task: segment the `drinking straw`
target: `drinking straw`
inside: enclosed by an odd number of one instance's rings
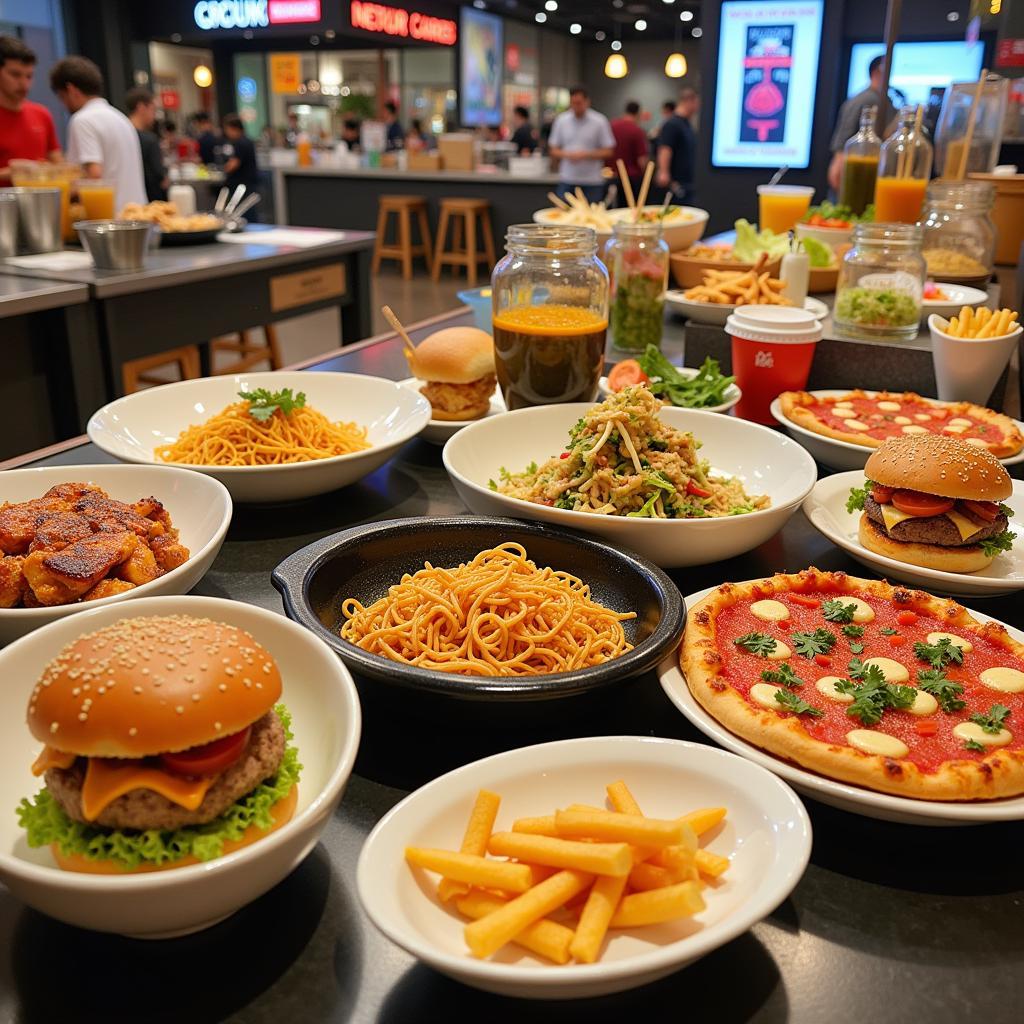
[[[987,69],[983,68],[977,83],[975,89],[968,117],[968,123],[963,142],[963,147],[960,157],[958,170],[954,180],[962,180],[965,176],[969,152],[972,141],[976,118],[981,96],[987,76]]]
[[[647,198],[654,170],[654,163],[650,160],[646,166],[641,188],[634,211],[634,222],[638,222],[642,211],[646,203]]]
[[[623,159],[619,158],[616,163],[618,172],[623,189],[623,193],[631,210],[635,207],[635,199],[630,181],[627,175]]]
[[[914,158],[913,154],[916,153],[916,149],[919,144],[923,115],[923,106],[919,104],[916,111],[915,120],[913,130],[913,152],[908,148],[905,153],[901,153],[901,157],[905,156],[905,159],[902,176],[909,178],[913,176]]]

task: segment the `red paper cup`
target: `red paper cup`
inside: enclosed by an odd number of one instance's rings
[[[732,372],[743,395],[735,408],[735,415],[756,423],[773,424],[769,406],[777,396],[786,390],[801,390],[806,387],[816,346],[822,335],[822,326],[809,311],[792,307],[768,305],[750,305],[737,308],[726,321],[725,329],[732,339]]]

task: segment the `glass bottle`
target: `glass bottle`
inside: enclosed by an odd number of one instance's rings
[[[911,224],[919,221],[932,163],[932,147],[915,116],[915,108],[905,107],[901,112],[897,129],[881,146],[878,176],[875,193],[875,221],[880,222],[899,222]]]
[[[844,148],[844,160],[839,199],[840,204],[849,208],[858,217],[862,215],[867,206],[873,203],[880,156],[881,141],[875,132],[874,124],[877,112],[877,106],[868,106],[861,111],[859,131],[848,140]]]
[[[997,231],[990,217],[995,198],[995,188],[990,182],[969,180],[957,181],[938,179],[928,185],[922,223],[923,235],[922,250],[927,264],[929,276],[935,279],[963,283],[974,281],[982,284],[992,272]]]
[[[608,321],[609,280],[606,268],[596,255],[597,235],[590,227],[525,224],[510,226],[506,236],[506,254],[496,266],[492,278],[493,327],[497,375],[508,409],[565,402],[592,402],[596,397],[603,365]]]
[[[651,222],[624,220],[615,223],[613,236],[607,243],[603,259],[610,273],[610,304],[609,325],[612,343],[618,350],[642,353],[650,344],[660,348],[664,318],[664,303],[669,265],[669,249],[662,236],[662,224],[658,221]]]

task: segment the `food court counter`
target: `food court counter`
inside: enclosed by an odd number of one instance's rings
[[[551,739],[592,735],[658,735],[707,742],[668,701],[651,672],[588,707],[551,702],[531,723],[509,722],[503,704],[467,723],[442,712],[435,720],[412,716],[393,698],[387,703],[364,700],[364,730],[357,764],[340,806],[311,855],[279,887],[209,931],[171,941],[145,942],[76,930],[27,909],[1,888],[0,892],[0,1019],[26,1021],[113,1019],[113,1006],[144,1007],[147,1021],[230,1020],[256,1024],[285,1021],[398,1024],[452,1020],[564,1022],[674,1019],[683,1007],[691,1016],[727,1024],[757,1021],[904,1021],[921,1018],[933,1024],[1014,1020],[1024,959],[1021,943],[1020,823],[957,828],[926,828],[860,817],[805,799],[815,831],[810,865],[792,895],[760,924],[687,968],[642,989],[580,1002],[527,1003],[468,989],[419,964],[371,927],[357,900],[355,874],[358,854],[372,825],[411,789],[487,753]],[[384,467],[342,492],[282,508],[237,506],[226,543],[195,593],[227,597],[281,612],[269,573],[283,557],[322,536],[362,524],[408,516],[439,516],[465,513],[442,464],[440,448],[415,439]],[[797,513],[776,538],[730,562],[669,573],[685,595],[726,580],[739,580],[808,567],[864,573]],[[324,356],[308,368],[406,376],[399,338],[387,336]],[[54,454],[25,456],[24,465],[67,465],[70,480],[77,465],[109,459],[87,443]],[[970,605],[1024,628],[1021,603],[974,600]],[[461,311],[412,330],[414,342],[440,326],[470,322]]]

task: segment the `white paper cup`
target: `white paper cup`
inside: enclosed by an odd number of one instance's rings
[[[937,385],[937,397],[943,401],[965,401],[985,406],[1021,337],[1022,327],[1018,324],[1013,332],[999,337],[982,339],[956,338],[944,332],[949,322],[937,314],[932,314],[928,320],[932,343],[933,362]]]

